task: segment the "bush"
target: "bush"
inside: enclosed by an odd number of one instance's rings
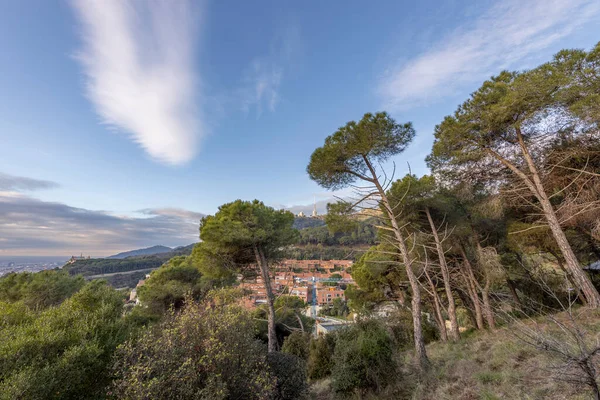
[[[285,340],[282,347],[282,352],[284,353],[293,355],[300,358],[305,361],[307,361],[309,357],[309,352],[310,334],[305,333],[296,331],[289,335]]]
[[[401,309],[391,314],[386,321],[386,325],[389,327],[395,342],[399,348],[410,348],[414,346],[414,341],[413,337],[414,333],[413,326],[413,320],[411,312],[405,309]],[[438,328],[424,318],[422,318],[422,326],[424,339],[425,343],[429,343],[438,340],[439,336]]]
[[[46,270],[35,273],[26,272],[24,273],[11,273],[6,275],[0,279],[0,301],[13,302],[22,301],[28,307],[32,309],[39,310],[44,309],[51,306],[58,305],[78,291],[84,286],[85,282],[83,277],[79,276],[71,276],[65,271]]]
[[[0,331],[0,399],[85,399],[103,398],[110,381],[109,366],[112,355],[118,344],[124,341],[129,332],[129,326],[121,319],[123,304],[122,295],[101,281],[97,281],[88,284],[77,293],[57,307],[52,307],[40,312],[35,312],[18,303],[13,306],[0,306],[0,320],[2,324]],[[18,317],[14,312],[20,310],[23,315]]]
[[[161,324],[145,332],[139,339],[128,341],[118,349],[113,371],[117,378],[114,384],[114,393],[118,398],[137,399],[177,399],[190,398],[223,399],[229,398],[262,399],[271,395],[275,388],[276,378],[269,372],[264,345],[256,340],[253,320],[248,313],[237,305],[221,305],[217,301],[200,303],[188,302],[180,313],[170,312]]]
[[[311,379],[321,379],[330,376],[333,363],[332,358],[336,343],[335,339],[335,335],[330,334],[322,337],[319,337],[310,341],[309,350],[309,355],[307,364],[308,372],[308,377]]]
[[[364,393],[370,391],[377,393],[384,389],[396,378],[398,369],[394,356],[394,347],[393,342],[385,327],[381,322],[374,320],[360,321],[353,326],[338,332],[333,359],[333,367],[331,371],[332,381],[332,387],[335,392],[342,395],[348,395],[354,392]]]
[[[306,367],[306,362],[302,359],[296,356],[279,352],[273,352],[268,354],[268,362],[272,373],[276,378],[276,383],[275,392],[273,396],[273,400],[293,400],[306,398],[308,394],[308,389]]]

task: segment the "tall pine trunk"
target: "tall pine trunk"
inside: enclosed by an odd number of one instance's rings
[[[495,321],[491,304],[489,297],[490,281],[489,277],[486,273],[486,280],[484,288],[482,290],[482,296],[484,307],[484,311],[487,323],[490,330],[495,330]]]
[[[465,271],[465,280],[467,285],[467,289],[473,305],[476,318],[477,328],[481,330],[485,328],[484,323],[482,309],[481,305],[481,301],[479,297],[477,289],[478,285],[470,262],[462,245],[461,244],[459,248],[463,259],[463,267]]]
[[[494,315],[489,296],[490,286],[491,286],[490,273],[489,269],[483,271],[485,278],[485,284],[483,288],[479,288],[481,289],[483,304],[483,310],[488,326],[490,330],[495,330],[495,324]],[[475,234],[475,239],[477,247],[478,261],[481,268],[483,263],[482,264],[483,249],[476,234]]]
[[[253,249],[261,274],[264,283],[267,301],[268,321],[268,352],[276,352],[278,347],[277,341],[275,321],[274,296],[272,290],[270,279],[269,268],[268,263],[261,248],[255,245]]]
[[[448,314],[450,321],[450,335],[452,340],[456,341],[460,339],[460,333],[456,313],[456,307],[450,283],[450,277],[445,255],[437,230],[428,207],[426,207],[425,210],[436,245],[444,286],[448,300]]]
[[[388,217],[405,267],[412,293],[411,307],[413,322],[413,334],[417,361],[421,369],[427,369],[430,363],[426,352],[423,333],[421,317],[421,294],[418,280],[412,269],[412,261],[402,232],[396,219],[396,215],[383,188],[380,183],[376,172],[368,158],[363,156],[365,162],[371,173],[372,181],[376,188],[381,198],[381,202]]]
[[[517,125],[516,130],[517,136],[521,150],[530,172],[532,179],[525,182],[530,188],[540,203],[546,220],[561,252],[565,261],[566,267],[578,287],[583,293],[589,306],[593,308],[600,308],[600,295],[585,272],[582,269],[560,225],[560,223],[554,209],[546,193],[539,175],[539,173],[524,141],[520,128]]]
[[[425,270],[425,274],[430,287],[432,293],[432,297],[434,301],[434,309],[440,333],[440,338],[444,343],[448,340],[446,327],[445,320],[441,311],[441,301],[437,293],[437,289],[435,286],[426,269]]]

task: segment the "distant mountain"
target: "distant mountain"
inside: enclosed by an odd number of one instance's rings
[[[190,255],[195,245],[194,244],[173,249],[163,246],[155,246],[149,249],[160,248],[167,249],[167,251],[153,254],[145,254],[130,256],[123,258],[109,258],[87,259],[77,260],[73,263],[64,265],[63,269],[73,275],[80,274],[87,276],[121,273],[130,271],[156,269],[173,257]],[[143,249],[119,254],[111,257],[119,256],[148,249]]]
[[[156,245],[148,248],[133,250],[116,254],[105,258],[112,259],[123,259],[129,257],[151,255],[163,253],[167,253],[173,251],[172,248],[160,245]]]

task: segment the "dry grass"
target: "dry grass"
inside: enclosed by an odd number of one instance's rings
[[[432,343],[426,347],[433,367],[425,374],[419,374],[411,365],[411,353],[404,354],[401,362],[405,367],[396,387],[389,390],[393,395],[366,396],[362,399],[372,399],[451,400],[484,400],[507,399],[542,400],[580,400],[592,398],[590,393],[572,387],[565,383],[552,378],[548,368],[553,361],[545,354],[528,345],[517,338],[519,323],[501,327],[493,332],[467,332],[458,343]],[[576,312],[578,324],[588,332],[592,341],[600,335],[600,311],[582,309]],[[312,399],[333,399],[328,380],[315,385]],[[558,328],[544,319],[528,322],[537,325],[546,332],[551,332]]]
[[[406,398],[417,400],[426,399],[462,399],[466,400],[487,399],[529,399],[533,400],[588,399],[591,395],[585,391],[577,390],[564,383],[553,378],[547,369],[553,361],[548,355],[540,352],[518,339],[519,327],[515,324],[497,329],[495,332],[476,332],[456,343],[435,343],[427,346],[432,365],[431,371],[418,379],[406,393]],[[600,332],[600,312],[588,309],[577,312],[577,322],[590,334],[590,340],[594,340]],[[558,328],[541,319],[530,323],[538,323],[543,330],[550,332]],[[410,374],[410,369],[405,372]]]

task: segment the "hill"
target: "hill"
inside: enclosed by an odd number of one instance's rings
[[[173,249],[166,252],[149,255],[136,256],[124,258],[107,258],[78,260],[71,264],[66,265],[62,268],[67,271],[72,275],[80,274],[84,276],[91,276],[120,273],[131,271],[155,269],[159,267],[171,258],[177,256],[191,254],[193,248],[195,244],[190,245]]]
[[[156,245],[151,247],[124,252],[113,255],[105,258],[112,259],[123,259],[129,257],[151,255],[163,253],[167,253],[173,250],[172,248],[160,245]]]
[[[320,218],[300,217],[295,217],[293,227],[299,230],[302,230],[308,228],[323,226],[325,225],[325,221],[324,220]]]

